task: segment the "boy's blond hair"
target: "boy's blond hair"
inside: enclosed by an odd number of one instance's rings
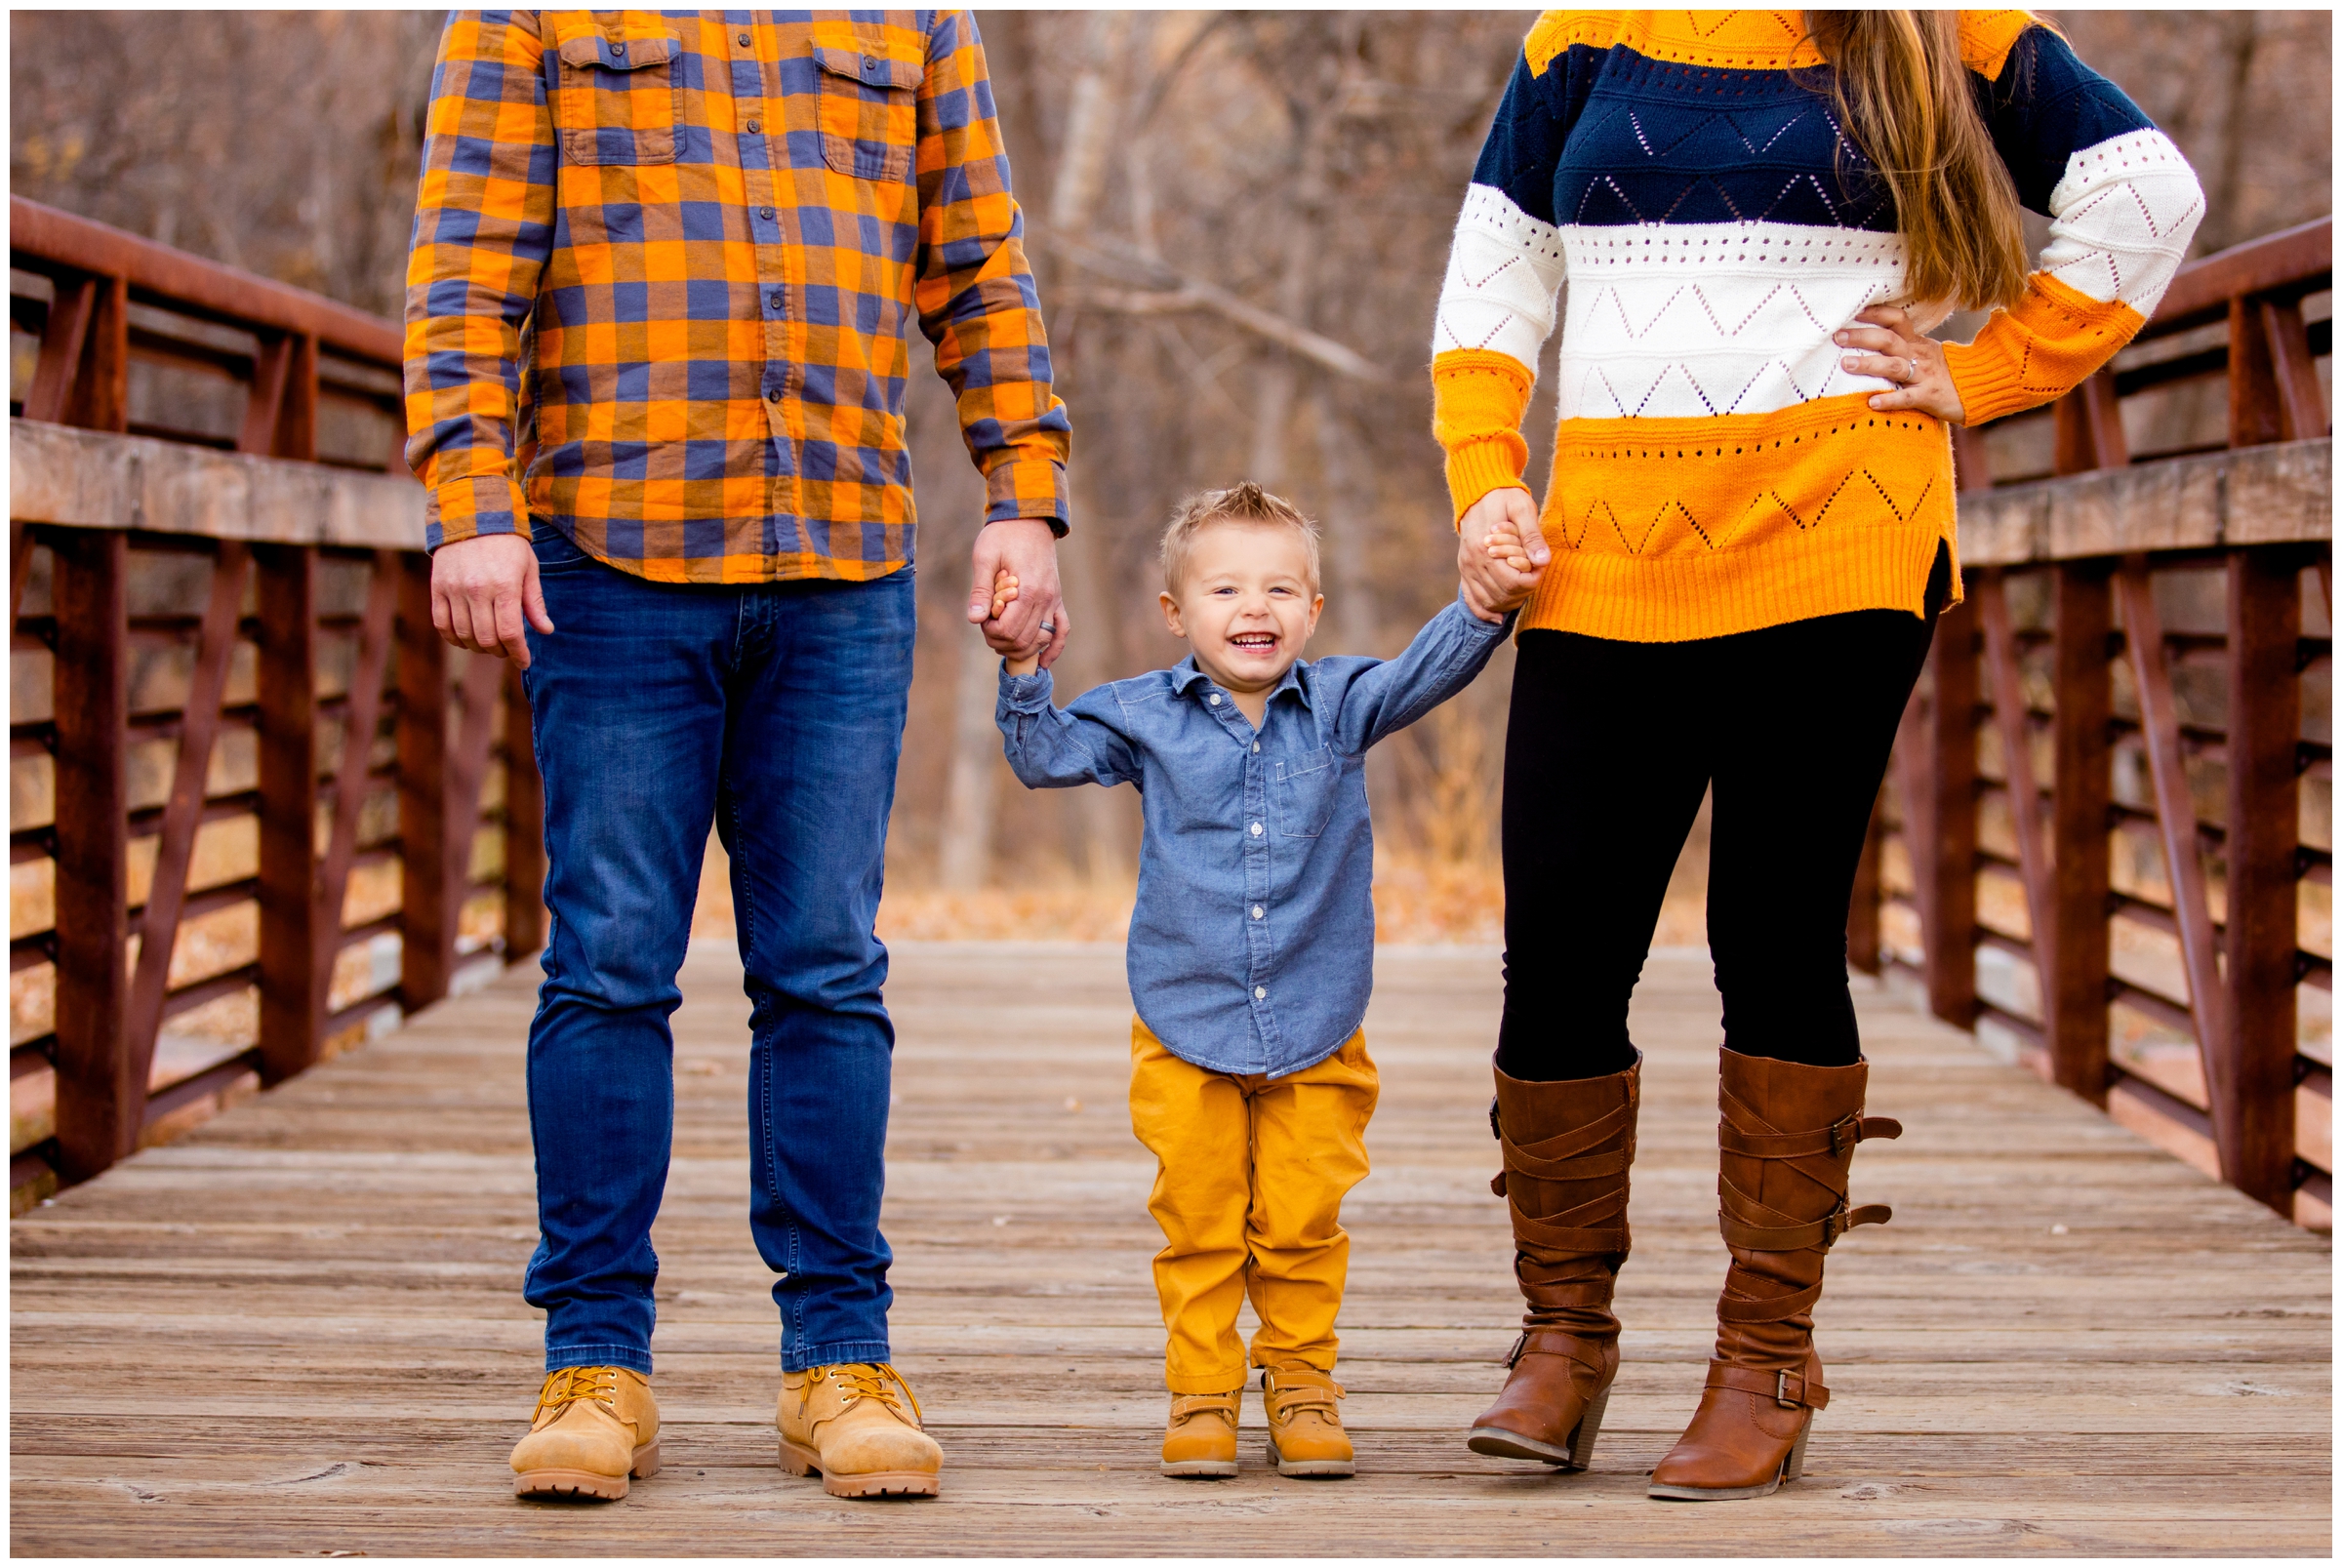
[[[1196,492],[1179,503],[1162,537],[1159,554],[1165,587],[1176,596],[1185,578],[1194,538],[1206,527],[1219,521],[1290,529],[1302,539],[1306,551],[1308,583],[1312,595],[1320,588],[1319,534],[1315,524],[1294,504],[1249,481],[1229,488]]]

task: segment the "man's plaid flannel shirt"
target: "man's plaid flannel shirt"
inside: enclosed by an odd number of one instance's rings
[[[1058,397],[977,28],[963,12],[624,12],[454,13],[438,53],[407,291],[405,369],[409,462],[429,492],[428,546],[548,521],[600,560],[656,582],[737,583],[882,577],[909,561],[914,518],[905,435],[906,316],[913,307],[956,400],[965,442],[988,483],[988,520],[1038,517],[1065,531],[1068,421]]]

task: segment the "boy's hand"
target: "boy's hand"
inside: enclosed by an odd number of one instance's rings
[[[997,622],[1004,610],[1019,598],[1020,583],[1004,566],[995,572],[988,623]],[[1031,655],[1023,657],[1011,655],[1005,660],[1008,674],[1019,676],[1032,674],[1039,666],[1038,651]]]
[[[1527,601],[1552,557],[1537,523],[1534,502],[1526,490],[1509,487],[1491,492],[1466,511],[1459,523],[1459,566],[1465,602],[1476,617],[1490,623],[1501,622],[1505,615]]]
[[[1038,519],[1021,518],[990,522],[980,529],[974,549],[966,614],[969,623],[980,625],[990,649],[1006,657],[1038,656],[1041,666],[1053,663],[1071,629],[1058,582],[1055,540],[1049,524]],[[995,615],[992,611],[993,587],[1003,570],[1018,580],[1022,590]]]

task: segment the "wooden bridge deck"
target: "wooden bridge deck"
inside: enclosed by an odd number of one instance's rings
[[[1638,1247],[1620,1287],[1627,1362],[1593,1473],[1569,1478],[1468,1454],[1458,1437],[1496,1382],[1513,1307],[1484,1115],[1496,966],[1485,952],[1386,951],[1369,1037],[1387,1079],[1371,1177],[1348,1210],[1356,1240],[1343,1371],[1361,1469],[1351,1483],[1284,1482],[1261,1467],[1257,1395],[1247,1399],[1244,1475],[1215,1486],[1156,1476],[1160,1333],[1148,1277],[1150,1171],[1121,1106],[1127,1002],[1116,949],[957,945],[899,948],[891,998],[902,1032],[886,1228],[898,1254],[896,1346],[948,1451],[939,1503],[850,1505],[778,1473],[773,1459],[774,1316],[745,1225],[744,1003],[722,949],[695,953],[678,1021],[677,1155],[662,1226],[660,1373],[667,1469],[614,1508],[521,1505],[509,1497],[504,1457],[534,1398],[539,1326],[516,1293],[535,1231],[521,1068],[533,965],[73,1190],[13,1226],[11,1547],[17,1553],[1076,1553],[1080,1554],[2182,1553],[2325,1555],[2331,1547],[2330,1248],[1881,993],[1863,998],[1877,1109],[1912,1128],[1857,1162],[1858,1199],[1894,1203],[1896,1224],[1856,1233],[1837,1252],[1820,1322],[1836,1398],[1817,1429],[1806,1478],[1767,1502],[1699,1507],[1647,1502],[1642,1481],[1695,1401],[1723,1257],[1713,1226],[1715,999],[1695,955],[1656,956],[1636,1015],[1650,1060],[1633,1217]]]

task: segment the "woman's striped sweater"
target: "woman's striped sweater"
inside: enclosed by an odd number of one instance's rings
[[[1921,414],[1875,414],[1867,400],[1891,383],[1846,373],[1831,337],[1870,303],[1903,301],[1904,261],[1891,194],[1837,123],[1824,67],[1796,12],[1547,12],[1528,34],[1460,215],[1434,333],[1434,421],[1458,515],[1493,489],[1521,485],[1527,448],[1517,432],[1563,283],[1568,285],[1558,364],[1558,441],[1541,521],[1555,558],[1519,623],[1624,640],[1676,642],[1869,607],[1918,611],[1938,540],[1957,543],[1949,427]],[[2019,304],[1994,313],[1971,344],[1947,348],[1953,377],[1971,424],[2052,399],[2078,384],[2136,333],[2169,282],[2203,210],[2202,192],[2179,150],[2115,87],[2022,12],[1962,12],[1959,38],[1976,101],[2024,205],[2051,218],[2049,242]]]

